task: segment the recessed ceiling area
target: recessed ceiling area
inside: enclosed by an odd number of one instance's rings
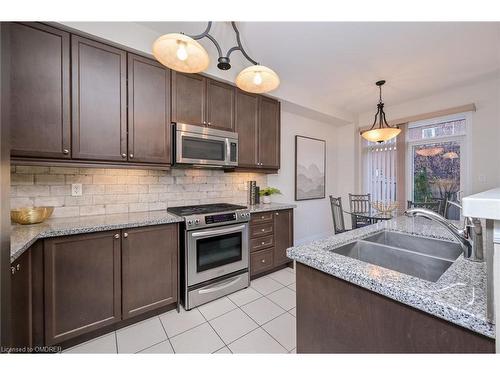
[[[387,107],[467,83],[499,71],[500,67],[500,23],[452,22],[386,22],[238,22],[242,41],[249,54],[259,62],[272,68],[281,76],[281,86],[271,94],[300,105],[346,117],[374,109],[377,101],[378,90],[374,83],[380,79],[387,79],[384,89],[384,100]],[[182,32],[189,34],[199,34],[206,28],[206,22],[151,22],[140,24],[159,33]],[[237,52],[231,55],[233,69],[228,72],[217,72],[215,66],[217,57],[215,47],[207,40],[201,40],[212,60],[209,72],[229,80],[248,64]],[[234,34],[228,22],[214,22],[213,33],[225,51],[234,44]]]

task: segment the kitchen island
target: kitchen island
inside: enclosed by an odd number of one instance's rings
[[[494,352],[495,325],[488,321],[486,311],[486,263],[467,261],[460,254],[436,281],[431,281],[336,253],[344,245],[382,233],[393,232],[414,236],[447,241],[452,246],[453,237],[443,228],[436,223],[420,218],[399,217],[391,220],[337,235],[305,245],[287,249],[288,256],[297,262],[297,351],[301,353],[324,352],[338,353],[357,352]]]

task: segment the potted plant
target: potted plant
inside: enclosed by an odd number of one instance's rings
[[[277,194],[281,194],[281,192],[279,189],[272,187],[266,187],[268,188],[261,189],[259,193],[260,196],[262,196],[262,203],[266,204],[270,204],[271,202],[271,196]]]

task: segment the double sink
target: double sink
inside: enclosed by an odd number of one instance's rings
[[[332,252],[389,269],[432,282],[436,282],[441,276],[453,263],[458,258],[462,252],[462,248],[458,243],[435,239],[414,236],[385,230],[383,231],[332,250]]]

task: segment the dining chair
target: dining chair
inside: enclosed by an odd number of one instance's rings
[[[330,199],[332,215],[333,219],[334,231],[335,234],[346,232],[347,230],[345,227],[341,197],[336,198],[331,195],[330,194]]]
[[[364,217],[359,215],[369,215],[371,211],[371,194],[353,194],[349,193],[349,199],[352,222],[353,229],[358,228],[372,224],[372,220],[368,217]]]
[[[441,207],[442,201],[438,201],[420,202],[415,202],[408,200],[407,203],[407,207],[408,209],[413,208],[423,208],[431,210],[437,213],[441,214]]]

